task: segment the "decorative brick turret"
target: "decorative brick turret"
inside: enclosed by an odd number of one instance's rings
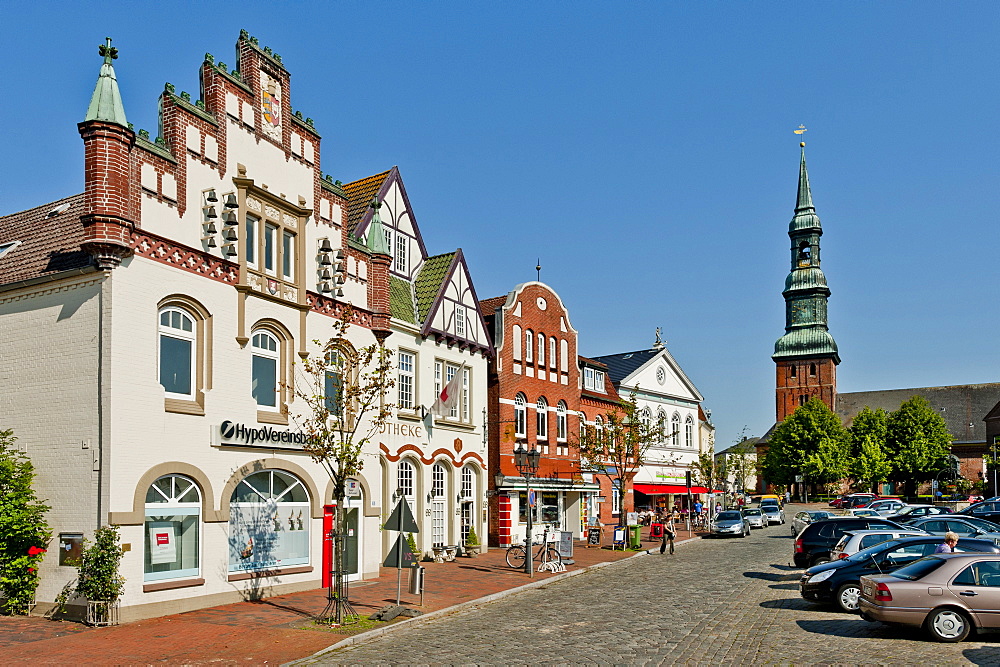
[[[112,63],[117,57],[117,49],[111,46],[111,39],[107,38],[106,44],[100,46],[99,52],[104,61],[85,120],[78,125],[85,147],[85,213],[81,218],[84,228],[83,250],[91,254],[97,267],[102,270],[113,269],[132,252],[129,241],[134,224],[134,213],[131,209],[132,197],[131,152],[135,142],[135,133],[128,127]]]
[[[368,283],[368,305],[373,314],[372,321],[372,331],[381,343],[391,334],[390,321],[391,317],[389,275],[392,258],[385,239],[385,234],[378,211],[381,205],[376,196],[370,205],[373,212],[367,235],[367,246],[371,256]]]

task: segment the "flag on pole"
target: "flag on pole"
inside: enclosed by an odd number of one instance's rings
[[[437,415],[443,417],[448,416],[451,410],[457,406],[459,401],[462,379],[462,369],[458,369],[455,373],[453,377],[445,386],[440,393],[432,407],[432,412]]]

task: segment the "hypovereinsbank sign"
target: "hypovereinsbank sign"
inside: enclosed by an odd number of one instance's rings
[[[218,443],[224,445],[267,446],[280,445],[300,447],[307,443],[307,437],[304,433],[286,430],[281,430],[267,426],[251,426],[226,420],[222,422],[217,431]]]

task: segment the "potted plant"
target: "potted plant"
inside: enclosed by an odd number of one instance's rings
[[[87,624],[95,626],[118,625],[118,611],[119,599],[124,589],[125,579],[118,571],[124,551],[119,542],[118,528],[114,526],[104,526],[97,529],[92,543],[85,540],[78,568],[78,578],[75,593],[87,599]]]
[[[474,527],[470,526],[464,545],[464,552],[470,557],[474,557],[479,553],[480,547],[480,541]]]

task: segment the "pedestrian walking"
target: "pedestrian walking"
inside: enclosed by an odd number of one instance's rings
[[[672,521],[664,526],[664,531],[660,551],[661,555],[665,553],[669,545],[669,553],[674,555],[674,542],[676,534]]]

